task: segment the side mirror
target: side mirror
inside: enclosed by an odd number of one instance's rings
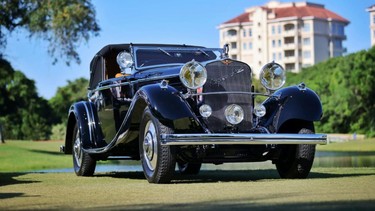
[[[265,65],[261,68],[260,79],[262,85],[268,90],[274,91],[280,88],[284,85],[286,80],[286,76],[284,68],[279,64],[274,62]]]

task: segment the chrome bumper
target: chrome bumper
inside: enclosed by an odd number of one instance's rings
[[[162,145],[243,145],[276,144],[327,144],[327,134],[161,134],[161,141]]]

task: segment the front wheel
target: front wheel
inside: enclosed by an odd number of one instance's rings
[[[176,156],[173,147],[169,146],[161,146],[161,134],[169,134],[174,133],[172,129],[166,126],[161,123],[156,119],[148,108],[146,108],[143,115],[140,127],[139,141],[140,157],[142,166],[145,176],[150,183],[169,183],[174,173],[176,162]]]
[[[80,134],[80,128],[79,130],[77,123],[74,128],[73,135],[72,145],[73,147],[73,162],[74,170],[77,176],[91,176],[94,174],[96,166],[96,160],[89,155],[91,154],[89,154],[83,150],[82,141]]]
[[[316,145],[300,144],[302,145],[286,145],[282,150],[279,160],[276,161],[276,167],[279,174],[281,178],[287,178],[291,179],[300,178],[307,178],[313,164],[314,157],[315,155],[315,151]],[[299,132],[299,134],[314,134],[311,130],[303,128]]]

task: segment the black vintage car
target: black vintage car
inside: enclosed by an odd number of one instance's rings
[[[285,84],[285,71],[279,64],[272,62],[267,64],[262,68],[260,77],[261,83],[266,89],[267,93],[255,93],[252,83],[252,71],[248,64],[228,58],[228,47],[220,48],[209,48],[185,45],[119,44],[106,46],[97,53],[90,64],[90,80],[88,94],[88,100],[75,103],[70,107],[65,144],[61,149],[65,154],[73,154],[73,162],[75,173],[79,176],[89,176],[94,174],[97,160],[126,159],[140,160],[145,176],[150,183],[169,183],[175,173],[176,163],[181,174],[198,174],[203,163],[221,164],[227,162],[254,162],[272,160],[282,178],[307,178],[313,163],[316,144],[326,144],[326,135],[314,133],[314,121],[321,120],[322,108],[318,95],[303,84],[279,89]],[[257,95],[268,96],[262,104],[256,104],[254,99]]]

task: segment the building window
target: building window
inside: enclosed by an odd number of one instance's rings
[[[243,43],[243,49],[246,50],[247,50],[247,46],[246,43]]]
[[[249,29],[248,33],[249,31],[249,37],[252,37],[252,29]]]
[[[258,52],[261,53],[262,52],[261,48],[258,48]]]
[[[373,30],[373,37],[375,37],[375,30]]]
[[[278,43],[278,47],[281,47],[281,40],[279,38]]]
[[[235,30],[228,30],[227,35],[230,36],[237,36],[237,31]]]
[[[335,39],[333,40],[334,48],[342,48],[342,43],[340,39]]]
[[[285,57],[294,57],[295,55],[295,54],[294,50],[288,50],[286,51],[285,52]]]
[[[276,41],[274,40],[272,40],[272,47],[275,48],[276,46]]]
[[[281,34],[281,25],[278,25],[278,33]]]
[[[272,26],[272,34],[275,34],[275,26]]]
[[[252,42],[249,42],[249,48],[250,50],[254,47],[253,46]]]
[[[293,63],[287,63],[289,64],[285,64],[285,68],[288,72],[289,71],[295,70],[295,64]]]
[[[236,42],[232,42],[230,43],[231,49],[237,49],[237,43]]]
[[[231,56],[233,60],[237,60],[237,55],[235,54]]]
[[[310,45],[310,38],[303,38],[303,45],[307,45],[305,46]]]
[[[303,51],[303,58],[307,58],[305,59],[311,58],[311,52],[309,51]]]
[[[305,32],[309,32],[310,30],[310,24],[308,23],[304,23],[303,26],[303,31]]]
[[[373,24],[375,24],[375,15],[373,15]]]
[[[282,53],[280,51],[278,54],[278,59],[281,60],[282,60]]]
[[[276,61],[276,53],[273,53],[272,56],[273,57],[273,61]]]
[[[246,30],[244,28],[243,33],[243,37],[246,37]]]

